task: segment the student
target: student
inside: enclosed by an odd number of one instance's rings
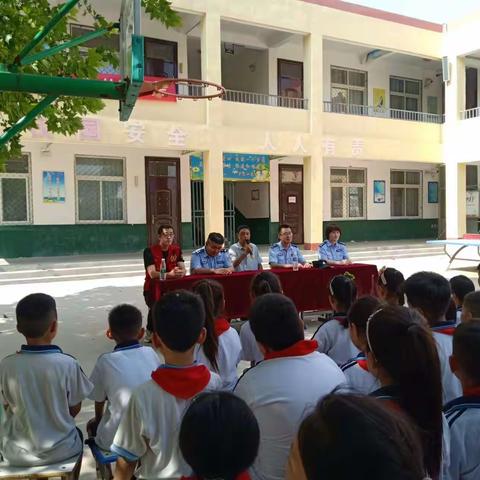
[[[440,478],[442,459],[442,391],[440,365],[435,342],[432,334],[417,311],[399,306],[388,306],[374,313],[367,322],[366,330],[367,346],[367,360],[369,369],[379,380],[382,387],[371,395],[383,400],[395,410],[403,411],[412,419],[417,428],[423,448],[425,469],[432,478]]]
[[[47,465],[65,460],[81,454],[83,448],[81,435],[76,428],[74,418],[80,411],[82,402],[90,393],[93,387],[75,359],[63,353],[59,347],[52,344],[58,329],[56,302],[51,296],[39,292],[25,297],[16,305],[17,331],[26,338],[26,345],[22,345],[20,351],[3,359],[0,363],[0,388],[5,409],[5,417],[0,424],[0,455],[7,464],[14,466],[24,466]]]
[[[237,366],[240,360],[241,354],[241,344],[239,336],[236,330],[230,326],[229,321],[223,316],[225,307],[224,291],[221,284],[212,280],[201,280],[193,285],[193,291],[199,295],[203,301],[205,307],[206,317],[205,327],[207,333],[205,342],[198,349],[196,353],[196,361],[207,366],[210,370],[218,373],[222,380],[224,390],[232,390],[238,380],[237,371]]]
[[[295,306],[291,299],[281,294],[269,293],[256,298],[250,313],[250,325],[265,359],[243,375],[235,388],[235,394],[244,400],[252,410],[259,424],[261,436],[259,454],[251,470],[253,479],[272,480],[280,480],[284,479],[287,460],[292,442],[308,405],[313,405],[321,398],[340,385],[345,383],[345,377],[334,361],[317,351],[317,341],[304,339],[304,329]]]
[[[355,301],[349,310],[347,317],[347,321],[352,342],[360,352],[357,356],[342,366],[342,370],[346,377],[348,386],[354,392],[361,393],[367,395],[380,387],[378,379],[369,372],[365,352],[367,350],[366,329],[366,325],[369,317],[376,311],[381,308],[381,304],[377,298],[372,296],[364,296]]]
[[[218,390],[221,386],[221,380],[218,375],[209,371],[206,366],[194,364],[195,345],[204,342],[206,334],[205,327],[205,312],[202,300],[196,294],[181,290],[165,294],[153,309],[153,324],[154,328],[153,343],[165,359],[165,363],[151,374],[151,379],[136,389],[132,394],[115,436],[111,450],[119,456],[116,466],[115,480],[130,480],[135,472],[135,478],[171,479],[190,475],[191,470],[181,455],[178,445],[178,433],[182,415],[192,398],[205,390]]]
[[[298,441],[293,448],[298,448],[305,473],[301,472],[294,476],[287,476],[287,480],[300,480],[304,478],[311,480],[324,479],[347,480],[423,480],[425,476],[423,468],[422,448],[417,434],[405,416],[392,411],[376,399],[349,394],[330,394],[319,402],[315,409],[301,424],[298,435]]]
[[[462,310],[461,315],[461,322],[467,322],[473,320],[480,320],[480,291],[475,291],[467,294],[464,298]]]
[[[462,396],[448,403],[444,409],[450,427],[451,445],[451,454],[449,470],[446,478],[453,480],[475,480],[480,478],[480,444],[479,440],[480,432],[480,321],[472,321],[461,325],[456,329],[453,339],[453,353],[450,359],[450,365],[453,372],[461,381],[463,392]]]
[[[252,280],[250,287],[250,295],[252,302],[258,297],[267,293],[283,293],[280,281],[277,275],[270,271],[263,271],[255,276]],[[252,367],[264,359],[263,354],[261,353],[248,321],[242,325],[240,332],[240,337],[242,348],[242,360],[250,361]]]
[[[358,355],[359,351],[352,343],[348,329],[348,323],[346,319],[348,310],[357,297],[357,289],[352,275],[348,274],[334,276],[329,285],[329,301],[334,313],[333,318],[327,321],[320,326],[315,333],[312,338],[318,342],[318,351],[326,354],[331,358],[339,365],[343,365],[349,360]]]
[[[433,272],[418,272],[407,279],[405,283],[405,292],[409,306],[419,311],[427,321],[433,333],[434,338],[436,342],[441,366],[443,390],[443,404],[461,395],[461,387],[459,381],[452,373],[449,367],[448,360],[452,352],[452,338],[456,325],[455,321],[447,321],[445,315],[451,299],[451,292],[449,282],[442,276]]]
[[[111,310],[108,316],[108,324],[107,337],[115,341],[116,345],[113,351],[101,355],[97,361],[90,377],[90,381],[94,384],[94,389],[90,396],[95,402],[95,417],[88,422],[87,431],[91,436],[95,436],[95,442],[102,449],[109,450],[123,413],[126,408],[132,392],[135,388],[149,380],[152,372],[160,366],[160,359],[155,351],[150,347],[144,347],[139,342],[145,332],[142,326],[142,314],[134,305],[123,304],[117,306]],[[108,406],[104,412],[105,402]]]
[[[464,299],[467,294],[475,291],[475,286],[471,279],[470,279],[464,275],[458,275],[450,278],[450,285],[452,293],[452,298],[455,303],[457,312],[456,321],[457,319],[457,325],[461,320],[461,315]]]
[[[385,302],[390,305],[404,305],[405,302],[403,290],[404,282],[404,277],[402,273],[396,269],[383,267],[379,272],[377,286],[378,296]]]
[[[185,460],[191,467],[196,477],[184,477],[184,480],[199,480],[214,479],[237,480],[249,480],[248,469],[253,464],[258,452],[260,436],[258,422],[250,409],[243,400],[228,392],[201,393],[192,403],[185,413],[180,428],[179,441],[180,449]]]

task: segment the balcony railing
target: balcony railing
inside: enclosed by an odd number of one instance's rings
[[[223,100],[228,101],[242,103],[289,108],[296,109],[308,109],[308,100],[304,98],[294,98],[268,94],[231,90],[226,90]]]
[[[374,117],[387,118],[428,123],[440,124],[444,122],[444,115],[426,113],[387,108],[359,105],[352,105],[340,103],[336,103],[329,101],[324,101],[324,112]]]
[[[474,108],[466,110],[460,112],[460,116],[461,120],[476,118],[480,116],[480,107],[475,107],[477,108]]]

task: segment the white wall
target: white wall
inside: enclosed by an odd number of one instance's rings
[[[261,182],[257,183],[253,182],[235,182],[235,207],[247,218],[270,218],[270,213],[269,182]],[[257,190],[259,191],[259,200],[252,200],[252,191]]]

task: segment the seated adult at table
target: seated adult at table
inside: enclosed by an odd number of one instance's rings
[[[269,263],[271,268],[293,268],[294,261],[298,262],[300,268],[310,268],[313,266],[306,261],[298,247],[292,243],[293,238],[293,234],[291,226],[287,224],[281,224],[278,229],[278,237],[279,241],[271,246],[269,252]]]
[[[227,275],[233,273],[233,268],[231,260],[227,250],[223,248],[225,239],[221,233],[211,232],[208,236],[205,246],[198,249],[192,252],[191,259],[190,270],[192,275],[197,274],[214,274]]]
[[[250,228],[246,225],[240,225],[237,229],[238,242],[232,245],[229,250],[229,254],[234,268],[236,272],[247,271],[252,271],[263,270],[261,257],[257,246],[250,242],[251,236]]]
[[[339,241],[341,234],[341,230],[339,226],[335,225],[328,225],[325,233],[326,239],[319,247],[318,253],[320,260],[324,260],[329,265],[343,265],[352,263],[349,257],[346,245]]]

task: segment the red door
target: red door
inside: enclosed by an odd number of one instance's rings
[[[303,165],[285,165],[279,164],[279,215],[280,223],[289,224],[292,228],[294,234],[293,238],[293,242],[299,244],[303,244],[304,240],[303,225]]]

